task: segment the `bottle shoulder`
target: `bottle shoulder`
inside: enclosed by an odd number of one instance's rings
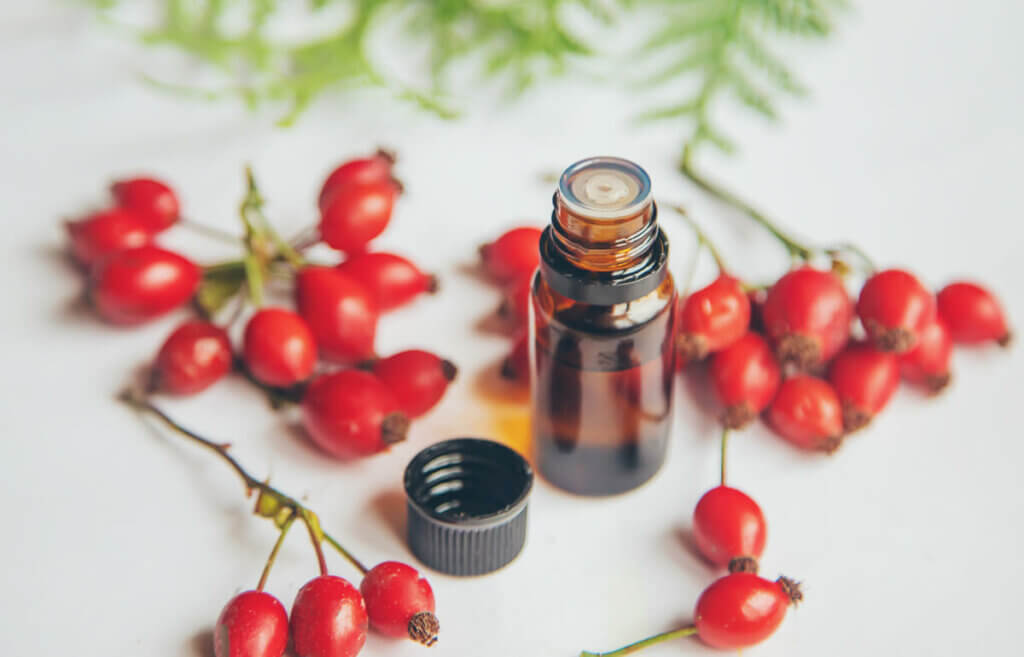
[[[676,300],[676,289],[671,273],[667,273],[661,284],[654,290],[636,299],[612,305],[599,305],[583,303],[564,296],[553,290],[538,271],[535,276],[532,288],[532,301],[538,321],[549,323],[553,322],[577,331],[595,333],[617,333],[633,331],[659,319],[664,320],[670,315]]]

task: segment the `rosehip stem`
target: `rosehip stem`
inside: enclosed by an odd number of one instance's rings
[[[250,474],[229,452],[230,444],[217,443],[195,433],[179,424],[140,393],[131,389],[127,389],[117,398],[139,412],[151,414],[177,433],[205,447],[219,456],[234,470],[243,481],[248,495],[254,490],[260,493],[257,503],[257,511],[260,515],[270,518],[280,527],[291,518],[298,517],[306,524],[314,543],[321,571],[326,573],[326,565],[320,545],[321,541],[326,541],[336,549],[342,557],[362,573],[367,573],[366,567],[341,545],[339,541],[320,528],[317,515],[297,500],[265,482],[259,480]],[[264,512],[262,503],[264,496],[268,501],[270,511]],[[288,514],[283,519],[281,513]]]
[[[279,534],[265,565],[257,585],[257,590],[261,592],[264,588],[269,575],[280,549],[284,542],[285,538],[295,519],[295,514],[291,513],[283,523],[280,528]]]
[[[677,205],[672,208],[684,218],[694,232],[699,243],[707,248],[718,269],[720,274],[728,274],[728,269],[722,256],[720,251],[707,235],[697,222],[691,217],[686,209],[682,205]]]
[[[256,183],[251,166],[246,165],[245,171],[247,190],[240,209],[240,213],[247,232],[247,237],[251,238],[255,234],[265,235],[290,264],[297,268],[301,267],[304,263],[302,256],[285,240],[275,231],[263,212],[264,200]]]
[[[330,544],[347,560],[358,570],[364,575],[368,572],[368,568],[349,552],[329,534],[324,533],[324,539]]]
[[[721,446],[720,483],[724,487],[726,484],[726,472],[727,452],[727,448],[730,432],[728,428],[723,428],[721,436]]]
[[[800,243],[783,231],[772,221],[745,201],[727,190],[714,184],[705,178],[692,167],[692,150],[688,144],[685,149],[680,167],[681,172],[693,183],[706,192],[727,204],[739,210],[760,224],[780,242],[785,247],[792,257],[803,260],[808,260],[812,255],[812,249]]]
[[[636,652],[652,645],[678,638],[686,637],[696,634],[697,630],[696,626],[689,626],[679,629],[655,635],[628,645],[610,652],[596,653],[586,651],[580,652],[580,657],[618,657]]]

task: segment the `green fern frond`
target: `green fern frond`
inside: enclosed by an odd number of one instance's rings
[[[830,33],[835,0],[691,0],[669,4],[652,0],[649,4],[656,5],[665,25],[645,44],[643,50],[649,53],[665,51],[677,52],[681,46],[687,46],[674,60],[652,76],[649,81],[658,84],[697,83],[697,98],[675,105],[653,110],[642,115],[642,119],[668,119],[689,118],[693,127],[684,147],[684,157],[689,159],[701,144],[708,143],[725,152],[731,152],[735,146],[727,136],[710,122],[710,107],[725,89],[743,106],[770,120],[777,120],[776,95],[801,95],[805,90],[778,57],[764,44],[776,36],[819,38]]]

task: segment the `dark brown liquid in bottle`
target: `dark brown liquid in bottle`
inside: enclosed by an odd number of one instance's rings
[[[675,292],[671,276],[667,276],[657,289],[636,300],[611,306],[585,304],[554,293],[539,273],[534,283],[533,305],[535,334],[533,434],[537,466],[543,476],[558,487],[583,495],[609,495],[631,490],[651,478],[664,462],[671,420],[675,351],[672,338]]]
[[[533,438],[537,469],[548,481],[568,491],[586,495],[610,495],[633,489],[653,476],[664,461],[671,419],[675,356],[673,333],[675,288],[667,269],[668,243],[658,227],[649,177],[637,164],[619,158],[601,157],[578,161],[562,174],[554,201],[552,223],[541,238],[541,265],[532,289],[531,393],[533,398]]]

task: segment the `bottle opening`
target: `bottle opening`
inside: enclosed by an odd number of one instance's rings
[[[594,157],[578,161],[567,168],[560,177],[558,193],[563,204],[569,212],[595,219],[616,219],[637,214],[651,202],[651,183],[648,174],[638,165],[626,159],[613,157]]]

